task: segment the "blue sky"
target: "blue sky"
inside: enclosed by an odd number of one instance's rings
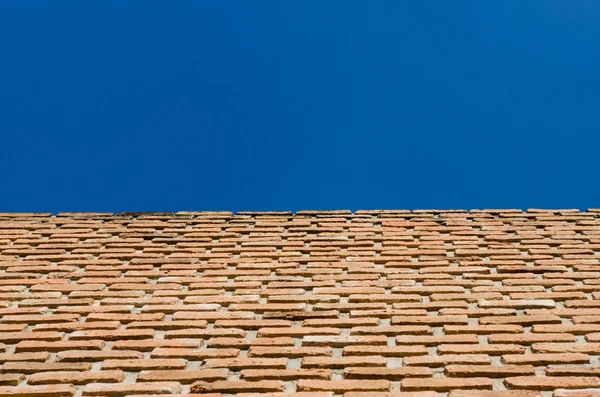
[[[0,8],[0,211],[102,211],[261,210],[413,208],[600,208],[600,1],[179,1],[42,1],[2,0]]]

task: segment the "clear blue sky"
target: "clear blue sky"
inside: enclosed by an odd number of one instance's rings
[[[0,211],[116,211],[360,209],[383,208],[583,208],[600,207],[600,1],[345,1],[44,1],[2,0],[0,10]]]

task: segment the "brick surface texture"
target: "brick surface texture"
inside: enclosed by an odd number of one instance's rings
[[[585,397],[600,396],[600,210],[355,211],[241,212],[124,213],[0,214],[0,395],[35,397],[217,396],[380,397]]]

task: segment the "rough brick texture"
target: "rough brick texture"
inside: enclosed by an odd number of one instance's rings
[[[600,396],[600,210],[504,210],[420,211],[314,211],[257,213],[241,212],[128,213],[0,214],[0,395],[37,397],[112,396],[119,397],[181,395],[185,396],[408,397],[535,397]]]

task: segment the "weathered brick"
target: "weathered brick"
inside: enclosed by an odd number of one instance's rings
[[[442,391],[447,391],[455,389],[472,389],[483,390],[487,389],[491,390],[493,386],[493,380],[486,378],[479,378],[476,377],[472,378],[435,378],[427,379],[426,383],[422,379],[414,378],[406,378],[401,381],[402,390],[409,391],[429,390]]]
[[[228,375],[228,369],[200,369],[198,370],[159,370],[143,371],[137,376],[137,381],[151,382],[158,381],[176,381],[185,384],[192,383],[196,381],[204,381],[211,382],[219,380],[226,380]]]
[[[228,393],[259,392],[274,392],[283,391],[284,387],[283,382],[275,380],[264,380],[255,382],[245,381],[217,381],[212,383],[201,381],[196,382],[191,385],[191,392],[196,393],[209,392],[214,391]]]
[[[105,383],[95,383],[87,384],[83,391],[83,396],[106,396],[110,397],[117,396],[125,396],[135,394],[170,394],[179,393],[181,390],[181,384],[177,382],[139,382],[131,384],[119,383],[115,384]]]
[[[29,378],[28,383],[33,385],[42,384],[76,384],[76,385],[92,383],[115,383],[122,382],[124,378],[124,373],[119,370],[114,370],[112,371],[104,371],[92,372],[86,371],[82,372],[72,371],[43,372],[37,373],[33,373]]]
[[[44,385],[40,386],[32,386],[0,387],[0,395],[8,395],[16,397],[72,397],[75,393],[76,389],[70,385]]]
[[[509,377],[505,379],[506,385],[510,388],[534,390],[552,390],[560,388],[595,388],[600,387],[600,378],[596,377],[588,377],[580,376],[576,377],[566,376],[555,377],[545,376],[521,376],[517,377]]]
[[[331,391],[337,393],[341,393],[353,391],[389,391],[390,385],[387,380],[310,380],[306,380],[302,379],[298,381],[297,388],[301,391]]]

